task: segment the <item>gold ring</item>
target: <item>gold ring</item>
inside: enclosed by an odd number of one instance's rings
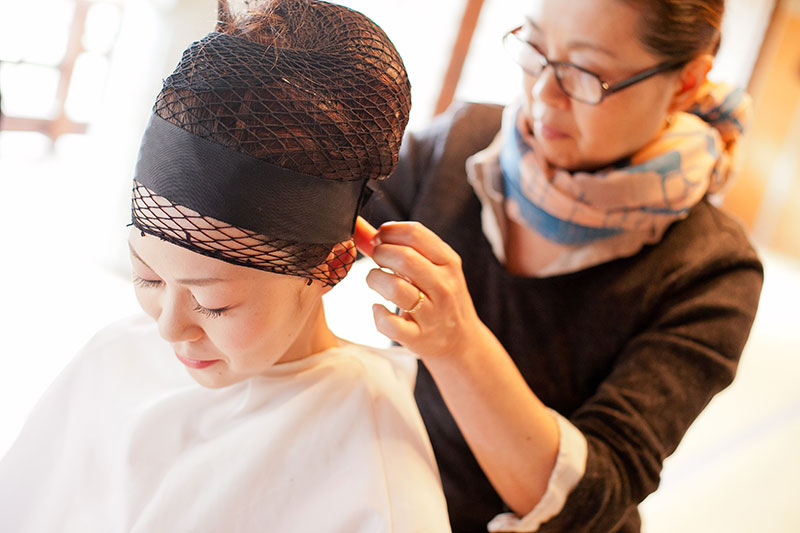
[[[418,288],[419,294],[418,299],[416,302],[410,309],[406,310],[406,313],[411,314],[415,313],[423,302],[425,301],[425,297],[424,293],[420,290]]]

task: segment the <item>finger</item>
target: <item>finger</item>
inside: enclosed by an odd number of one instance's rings
[[[420,290],[408,281],[392,273],[384,271],[380,269],[372,269],[368,274],[366,278],[367,285],[385,299],[392,302],[401,309],[406,310],[411,309],[418,301],[420,297]]]
[[[403,312],[414,316],[412,317],[419,325],[419,315],[420,311],[425,303],[426,299],[427,299],[423,291],[419,290],[418,291],[417,299],[411,307],[403,309]]]
[[[410,318],[403,316],[393,314],[384,306],[380,304],[373,304],[372,308],[374,321],[378,331],[393,341],[405,346],[420,333],[420,329],[417,323]]]
[[[457,255],[448,244],[432,231],[420,223],[404,221],[405,222],[387,222],[380,226],[376,239],[381,243],[400,245],[411,247],[434,264],[443,265],[450,263]]]
[[[374,248],[373,259],[380,267],[391,271],[398,276],[407,280],[411,284],[427,294],[434,294],[442,279],[449,277],[451,274],[443,271],[444,267],[435,264],[411,247],[391,244],[380,244]]]
[[[364,254],[371,257],[375,246],[374,239],[378,231],[361,216],[357,216],[354,228],[353,239],[358,249]]]

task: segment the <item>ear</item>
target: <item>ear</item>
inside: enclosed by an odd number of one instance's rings
[[[354,263],[357,256],[356,247],[354,242],[351,238],[350,240],[338,243],[332,248],[326,259],[318,268],[327,274],[332,281],[339,281],[345,277]],[[330,290],[331,286],[327,286],[325,291]]]
[[[690,107],[695,101],[698,93],[707,80],[707,75],[713,65],[713,56],[709,54],[704,54],[695,58],[682,67],[679,75],[676,79],[674,93],[668,111],[673,112],[682,111]]]

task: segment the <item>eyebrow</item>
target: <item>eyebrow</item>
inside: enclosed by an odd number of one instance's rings
[[[614,52],[590,42],[578,39],[574,39],[567,42],[568,48],[575,50],[587,49],[599,52],[614,58],[618,57]],[[543,33],[541,28],[529,17],[525,17],[526,22],[534,28],[538,33]]]
[[[182,285],[201,286],[206,286],[217,283],[227,281],[226,279],[213,277],[208,277],[206,278],[184,278],[176,279],[175,282]],[[131,255],[145,266],[151,270],[153,270],[139,255],[133,247],[133,246],[129,241],[129,248]]]

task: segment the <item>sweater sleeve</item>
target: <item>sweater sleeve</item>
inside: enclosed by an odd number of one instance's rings
[[[762,266],[753,252],[743,256],[741,238],[722,231],[710,238],[735,242],[737,249],[713,246],[719,252],[698,264],[688,265],[668,279],[651,304],[643,303],[641,311],[651,313],[643,321],[645,325],[623,348],[611,373],[599,386],[596,393],[571,416],[571,421],[587,438],[588,450],[585,474],[572,492],[560,514],[542,525],[538,531],[615,531],[635,514],[637,505],[658,487],[663,460],[674,451],[690,425],[715,394],[731,383],[756,313],[763,277]]]

